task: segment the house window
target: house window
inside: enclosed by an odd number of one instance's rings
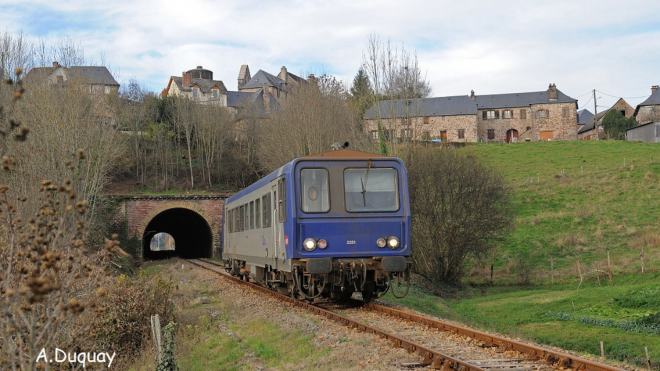
[[[486,111],[483,111],[483,119],[488,120],[495,119],[499,119],[499,111],[497,110],[490,110]]]
[[[465,130],[463,129],[458,129],[458,139],[463,139],[465,138],[464,134]]]
[[[199,88],[193,87],[192,91],[193,93],[193,98],[197,98],[199,94]]]
[[[213,89],[212,92],[212,97],[213,99],[217,99],[218,97],[218,89]]]
[[[411,137],[411,133],[410,129],[404,129],[403,132],[404,135],[402,136],[407,140],[409,140]]]
[[[520,119],[526,119],[526,110],[522,109],[520,111]]]
[[[513,110],[504,110],[503,113],[503,118],[505,119],[509,119],[513,118]]]
[[[570,117],[570,113],[568,108],[562,108],[562,117],[564,118],[568,118]]]
[[[374,140],[378,140],[379,138],[379,134],[377,130],[373,130],[375,131],[371,131],[371,139]]]
[[[410,123],[410,119],[408,118],[400,118],[400,125],[409,125]]]
[[[541,119],[550,117],[549,116],[549,111],[546,109],[541,109],[537,111],[537,118]]]
[[[57,82],[61,84],[62,83],[64,82],[64,77],[60,75],[58,75],[57,78]]]
[[[428,131],[424,131],[423,134],[423,139],[425,140],[429,140],[431,139],[430,134],[430,132]]]
[[[495,129],[488,129],[487,132],[487,136],[489,140],[495,139]]]
[[[104,92],[106,95],[110,93],[110,88],[109,86],[105,86],[104,88]]]
[[[423,122],[423,124],[429,124],[430,122],[430,117],[424,117]]]

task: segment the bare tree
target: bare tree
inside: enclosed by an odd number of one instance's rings
[[[412,222],[413,267],[418,274],[434,284],[448,283],[453,284],[458,283],[463,276],[466,263],[471,258],[479,259],[487,256],[498,242],[511,232],[513,215],[510,205],[510,190],[503,182],[502,177],[478,162],[475,158],[463,155],[455,150],[442,150],[423,148],[416,148],[411,154],[407,164],[408,168]]]
[[[351,148],[362,149],[366,147],[366,138],[353,111],[349,106],[347,93],[344,86],[332,77],[324,76],[308,84],[302,84],[291,94],[283,105],[280,112],[271,114],[270,118],[261,123],[260,140],[258,151],[260,162],[267,171],[271,171],[297,157],[329,151],[332,143],[337,142],[343,143],[349,141]]]

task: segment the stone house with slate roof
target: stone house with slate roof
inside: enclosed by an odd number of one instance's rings
[[[660,91],[658,85],[654,85],[651,89],[652,92],[651,96],[637,106],[634,112],[636,119],[639,124],[645,124],[651,122],[660,122]]]
[[[592,140],[596,139],[596,127],[597,125],[600,138],[604,138],[605,134],[602,125],[602,119],[610,110],[617,110],[621,112],[624,117],[628,118],[633,116],[635,110],[621,97],[613,106],[608,109],[598,113],[597,115],[591,117],[578,131],[578,140]]]
[[[475,95],[473,91],[470,96],[460,96],[384,101],[370,108],[365,114],[365,128],[372,139],[379,139],[378,119],[381,118],[383,133],[390,138],[439,141],[444,142],[515,142],[519,140],[537,141],[556,140],[577,140],[577,101],[557,90],[555,84],[550,84],[548,90],[538,92],[488,95]]]
[[[53,62],[52,67],[37,67],[33,68],[25,75],[25,84],[43,84],[54,87],[64,87],[76,84],[83,86],[93,100],[95,105],[94,109],[99,121],[110,124],[113,122],[115,115],[106,98],[110,96],[117,96],[120,85],[114,78],[105,66],[76,66],[66,67],[61,65],[57,62]]]
[[[213,80],[213,72],[198,65],[197,68],[182,73],[181,77],[175,76],[171,76],[167,87],[162,94],[164,96],[179,96],[189,98],[201,104],[212,104],[222,106],[227,106],[227,90],[224,84],[221,80]]]
[[[175,76],[171,77],[167,87],[163,91],[161,96],[184,96],[203,104],[215,104],[229,109],[236,114],[249,108],[255,110],[250,114],[255,114],[260,117],[266,117],[272,112],[278,111],[285,100],[291,89],[307,81],[287,71],[286,67],[282,67],[280,73],[277,77],[260,69],[255,76],[251,76],[248,65],[242,65],[239,72],[238,81],[238,91],[228,91],[221,80],[213,80],[213,72],[199,66],[195,69],[183,72],[181,77]]]

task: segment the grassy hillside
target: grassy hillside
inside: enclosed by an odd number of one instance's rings
[[[581,142],[560,142],[470,145],[460,150],[480,159],[500,172],[514,190],[516,228],[509,240],[502,245],[493,259],[472,270],[471,283],[490,282],[490,264],[494,266],[493,284],[477,286],[468,290],[460,300],[447,300],[436,297],[414,287],[406,298],[395,301],[426,313],[456,320],[477,327],[598,356],[602,340],[607,358],[627,361],[638,366],[645,365],[645,346],[649,351],[654,370],[660,369],[660,245],[660,145],[611,141],[585,141]],[[644,250],[644,274],[640,274],[642,246]],[[608,251],[611,260],[612,282],[608,270]],[[520,287],[517,283],[532,283]],[[581,284],[579,272],[584,276]]]
[[[486,263],[487,269],[475,270],[476,279],[490,275],[490,263],[495,265],[495,280],[549,282],[555,276],[555,282],[569,282],[579,277],[577,262],[585,279],[602,279],[607,269],[609,252],[613,274],[641,271],[641,251],[644,246],[645,271],[660,270],[660,145],[617,141],[580,141],[567,142],[520,143],[511,145],[483,144],[469,146],[461,150],[473,155],[501,172],[515,191],[514,202],[517,218],[515,231],[509,241],[502,246],[494,261]]]

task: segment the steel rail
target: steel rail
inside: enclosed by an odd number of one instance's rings
[[[387,314],[444,331],[450,332],[481,341],[483,347],[500,347],[505,351],[517,351],[535,360],[539,360],[565,368],[569,368],[579,371],[624,371],[623,369],[589,360],[573,355],[556,351],[490,334],[454,324],[372,303],[364,304],[365,309]],[[428,349],[393,335],[349,319],[314,305],[308,304],[258,285],[251,284],[231,276],[225,274],[224,276],[242,284],[246,284],[265,293],[291,303],[299,307],[308,309],[327,318],[362,331],[375,334],[392,341],[398,346],[406,349],[411,353],[416,351],[421,354],[425,359],[419,364],[423,366],[431,365],[431,368],[450,368],[458,370],[479,370],[479,367],[451,357]],[[221,266],[215,262],[200,259],[200,261],[217,266]]]
[[[294,298],[255,284],[250,283],[210,268],[204,264],[207,264],[219,267],[219,264],[207,260],[197,259],[186,259],[188,262],[211,271],[235,282],[266,294],[277,299],[290,303],[297,307],[305,309],[315,314],[353,329],[363,332],[376,335],[389,341],[394,345],[400,348],[406,349],[409,353],[416,353],[422,356],[422,360],[419,366],[430,366],[431,369],[435,369],[465,371],[485,371],[487,370],[474,364],[422,346],[405,339],[360,322],[354,320],[311,304],[302,302]]]
[[[422,316],[413,314],[395,309],[372,303],[368,303],[364,307],[372,310],[415,322],[420,323],[439,330],[450,332],[481,341],[485,347],[500,347],[506,350],[513,350],[538,360],[543,360],[551,364],[556,364],[561,367],[566,368],[571,368],[580,371],[623,371],[623,369],[592,361],[572,355],[528,344],[464,327]]]

